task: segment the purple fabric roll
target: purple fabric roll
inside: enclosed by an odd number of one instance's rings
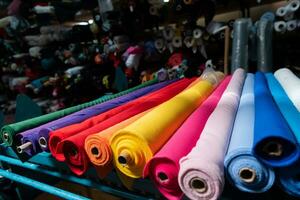
[[[169,84],[176,81],[176,80],[169,81],[163,82],[143,88],[139,89],[135,91],[125,95],[108,101],[88,108],[82,110],[67,116],[45,124],[33,129],[28,130],[19,134],[16,136],[17,140],[22,144],[24,144],[28,142],[32,142],[31,148],[26,149],[24,152],[30,156],[32,156],[42,151],[49,151],[47,143],[49,136],[49,132],[55,130],[59,129],[72,124],[79,123],[93,116],[95,116],[128,102],[139,97],[157,90],[164,87]],[[39,139],[43,136],[43,145],[39,145]]]

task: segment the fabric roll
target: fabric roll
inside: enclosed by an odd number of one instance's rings
[[[209,81],[203,80],[177,95],[173,98],[159,106],[135,122],[113,135],[110,141],[114,156],[114,164],[119,171],[130,178],[138,178],[142,177],[143,170],[146,164],[153,156],[165,143],[180,126],[189,115],[207,98],[212,91],[214,87]]]
[[[300,112],[300,80],[293,72],[286,68],[282,68],[282,69],[277,70],[274,74],[276,78],[284,89],[288,96],[296,107],[299,112]]]
[[[188,118],[176,132],[171,138],[163,147],[146,165],[144,169],[144,177],[149,176],[155,185],[162,194],[168,199],[182,199],[183,194],[178,184],[179,161],[183,156],[187,155],[190,151],[195,145],[203,129],[208,118],[213,111],[217,105],[231,78],[231,76],[227,76],[218,87],[199,108],[188,117]]]
[[[97,133],[117,124],[133,116],[145,111],[158,105],[166,101],[174,96],[180,92],[186,87],[190,84],[193,79],[184,79],[181,81],[170,85],[160,90],[149,95],[144,96],[129,103],[127,103],[131,105],[126,109],[124,109],[126,105],[120,106],[115,109],[109,111],[100,115],[101,120],[96,124],[87,123],[91,126],[78,132],[78,126],[80,129],[88,124],[86,123],[76,124],[68,127],[62,128],[65,130],[60,132],[62,137],[66,136],[66,134],[73,133],[72,135],[60,142],[57,148],[57,152],[54,154],[56,158],[65,159],[66,162],[71,170],[77,175],[82,175],[88,168],[90,164],[88,157],[84,149],[84,141],[89,135]]]
[[[202,199],[217,199],[220,195],[223,189],[224,183],[225,182],[223,173],[224,167],[224,160],[228,145],[237,109],[238,109],[239,101],[245,77],[245,71],[242,69],[237,69],[234,73],[216,108],[215,109],[208,119],[199,139],[196,145],[187,156],[183,157],[180,161],[180,170],[178,175],[178,179],[180,187],[184,193],[188,198],[197,200]]]
[[[167,85],[174,81],[165,82],[156,84],[146,87],[137,90],[127,94],[105,102],[95,105],[72,114],[67,116],[45,124],[36,128],[28,130],[24,132],[17,134],[16,141],[20,141],[21,145],[30,142],[32,148],[28,148],[25,152],[31,156],[34,155],[42,150],[49,151],[47,142],[49,138],[49,132],[74,124],[79,123],[87,119],[100,114],[111,109],[135,99],[139,97],[162,88]]]
[[[231,138],[227,153],[225,159],[224,164],[225,168],[226,176],[231,183],[240,190],[245,192],[256,193],[261,193],[269,190],[272,186],[275,180],[275,175],[272,169],[269,168],[264,165],[258,160],[255,157],[252,152],[253,145],[254,131],[255,108],[254,85],[254,74],[248,74],[244,84],[239,106],[236,116]]]
[[[157,78],[152,80],[144,83],[140,85],[122,92],[116,94],[109,97],[100,98],[96,100],[68,108],[58,111],[37,117],[19,122],[12,124],[4,126],[1,130],[1,137],[4,143],[8,146],[14,145],[13,144],[14,136],[18,133],[37,127],[41,125],[68,115],[83,109],[106,101],[129,93],[138,89],[141,88],[151,85],[157,82]]]
[[[274,101],[268,87],[268,84],[265,77],[263,73],[257,72],[255,75],[255,85],[254,89],[255,97],[255,114],[254,137],[254,146],[253,150],[255,155],[263,162],[267,165],[273,167],[283,167],[291,165],[299,158],[299,152],[297,149],[296,139],[288,125]]]
[[[294,134],[297,140],[297,143],[300,144],[300,113],[289,98],[280,84],[276,79],[272,73],[269,73],[265,75],[267,79],[269,88],[274,99],[283,116],[287,122],[290,128]]]
[[[264,17],[258,21],[257,30],[257,67],[259,71],[266,72],[271,72],[273,64],[272,45],[273,26],[275,15],[274,17],[274,13],[272,17],[268,16]],[[265,13],[268,14],[270,13]]]
[[[232,55],[231,72],[234,72],[237,68],[242,67],[246,70],[248,70],[248,43],[249,31],[251,26],[251,20],[246,18],[240,18],[242,19],[237,19],[234,23],[233,37],[232,46]]]
[[[146,113],[150,111],[145,111],[115,125],[98,133],[88,136],[85,140],[85,151],[91,162],[96,169],[98,175],[101,179],[106,177],[109,172],[113,169],[113,154],[110,145],[109,141],[111,137],[114,133],[127,126],[146,114]]]

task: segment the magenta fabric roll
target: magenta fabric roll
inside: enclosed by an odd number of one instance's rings
[[[222,82],[214,92],[210,96],[183,124],[176,132],[168,142],[147,164],[144,169],[144,177],[149,176],[154,183],[157,188],[167,199],[182,199],[183,193],[180,188],[177,180],[179,169],[179,161],[183,156],[187,155],[196,143],[202,130],[204,127],[207,120],[217,105],[232,76],[227,76]]]
[[[180,161],[180,170],[178,175],[178,179],[180,187],[185,194],[187,196],[191,199],[199,200],[200,199],[217,199],[220,195],[224,186],[224,165],[223,163],[228,146],[236,113],[239,103],[241,93],[245,78],[245,71],[242,69],[237,69],[234,73],[231,80],[223,94],[217,106],[207,121],[207,122],[196,145],[187,156],[183,157]]]

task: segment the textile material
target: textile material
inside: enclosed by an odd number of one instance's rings
[[[180,92],[186,87],[190,84],[193,79],[183,79],[183,80],[170,85],[162,89],[148,95],[142,97],[102,114],[97,117],[97,123],[93,123],[93,121],[88,120],[88,123],[82,122],[82,123],[63,128],[62,134],[69,133],[75,133],[69,137],[63,140],[59,145],[57,149],[62,152],[57,152],[61,154],[63,153],[62,158],[65,158],[66,162],[70,168],[74,173],[78,175],[82,175],[88,168],[90,163],[87,155],[84,149],[84,142],[87,136],[97,133],[125,120],[135,115],[145,111],[158,105],[166,101],[174,96]],[[81,128],[88,124],[90,126],[78,132],[78,126],[81,130]]]
[[[192,148],[196,143],[203,129],[208,118],[213,111],[217,105],[231,78],[231,76],[227,76],[218,87],[208,98],[196,111],[191,114],[188,118],[156,155],[147,163],[144,169],[144,177],[149,176],[152,180],[155,185],[162,194],[168,199],[182,199],[183,194],[178,184],[179,160],[184,156],[188,154]]]
[[[235,186],[240,190],[246,192],[257,193],[261,193],[269,190],[272,186],[275,180],[275,175],[272,169],[269,168],[260,163],[253,155],[252,150],[253,146],[254,130],[255,105],[254,88],[254,74],[248,74],[246,79],[244,85],[241,98],[234,125],[230,142],[224,163],[226,175],[227,179]]]
[[[269,166],[274,167],[284,167],[293,164],[299,157],[299,152],[297,149],[296,141],[295,137],[290,129],[288,125],[274,101],[271,94],[269,90],[267,81],[263,73],[257,72],[255,75],[255,85],[254,89],[255,97],[255,115],[254,138],[254,145],[253,150],[255,155],[263,162]]]
[[[287,168],[283,168],[278,171],[278,177],[279,181],[278,181],[280,185],[284,191],[292,196],[294,196],[300,198],[300,181],[299,177],[300,173],[300,160],[297,160],[299,161],[292,166]]]
[[[269,88],[275,101],[283,116],[287,122],[290,128],[294,134],[297,140],[297,143],[300,144],[300,113],[289,98],[284,90],[280,84],[276,79],[273,74],[269,73],[266,76],[268,83]]]
[[[138,86],[108,97],[100,98],[96,100],[75,106],[58,111],[37,117],[20,122],[4,126],[1,130],[1,139],[2,137],[4,143],[9,146],[13,145],[14,136],[18,133],[37,127],[41,125],[57,119],[61,118],[70,114],[91,106],[98,104],[117,97],[127,94],[140,88],[147,87],[145,86],[151,85],[157,82],[157,81],[158,80],[154,79],[152,80],[144,83]]]
[[[196,145],[187,156],[183,157],[180,161],[180,170],[178,176],[179,185],[185,195],[191,199],[217,199],[220,195],[223,189],[224,183],[224,164],[223,164],[229,141],[237,109],[238,109],[239,101],[245,77],[245,71],[239,68],[234,73],[217,106],[207,121],[206,124]]]
[[[132,100],[149,93],[157,90],[167,85],[173,81],[165,82],[156,84],[146,87],[137,90],[127,94],[105,102],[95,105],[72,114],[67,116],[45,124],[33,129],[28,130],[17,135],[16,138],[17,141],[21,141],[21,145],[27,142],[32,142],[32,148],[25,151],[31,156],[34,155],[42,150],[48,151],[48,145],[46,144],[42,145],[40,149],[39,144],[39,138],[43,137],[44,141],[48,141],[49,137],[49,132],[77,123],[79,123],[87,119],[100,114]]]
[[[129,177],[134,178],[138,178],[142,177],[143,169],[146,164],[159,149],[163,146],[176,130],[193,111],[207,98],[214,88],[210,82],[202,80],[188,89],[175,96],[175,97],[164,103],[130,125],[116,133],[111,139],[111,146],[114,156],[114,161],[116,168]]]
[[[300,112],[300,80],[293,72],[286,68],[282,68],[282,69],[277,70],[274,74],[276,78],[284,89],[287,94],[293,103],[296,107],[299,112]]]
[[[150,111],[145,111],[115,125],[98,133],[88,136],[85,140],[85,149],[87,156],[88,154],[89,159],[96,169],[97,173],[100,178],[105,178],[106,175],[112,170],[113,166],[113,154],[110,145],[109,141],[111,137],[114,133],[127,126],[146,114],[146,113]]]

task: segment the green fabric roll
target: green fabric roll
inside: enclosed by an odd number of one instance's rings
[[[102,103],[109,100],[132,92],[136,90],[153,84],[158,82],[157,79],[153,79],[137,86],[121,92],[110,96],[105,96],[95,100],[75,106],[58,111],[37,117],[12,124],[4,126],[1,130],[1,136],[2,140],[7,146],[11,146],[14,144],[13,139],[15,135],[19,133],[39,126],[46,123],[63,117],[83,109],[97,104]]]

